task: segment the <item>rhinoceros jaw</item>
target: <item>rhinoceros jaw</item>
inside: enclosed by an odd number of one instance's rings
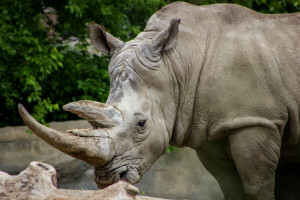
[[[113,159],[115,153],[115,147],[114,142],[111,138],[107,137],[79,137],[72,133],[63,133],[50,128],[43,125],[37,122],[27,111],[20,103],[18,109],[21,116],[28,128],[38,136],[46,142],[57,149],[69,155],[82,160],[94,166],[103,166]],[[84,129],[83,133],[88,131]],[[96,134],[96,129],[94,133],[92,130],[92,133]],[[98,134],[100,134],[100,130],[98,130]]]

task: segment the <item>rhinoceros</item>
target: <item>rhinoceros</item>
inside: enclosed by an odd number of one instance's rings
[[[300,14],[261,14],[241,6],[228,4],[218,4],[206,6],[197,6],[179,2],[165,6],[150,18],[144,30],[133,40],[124,42],[107,33],[101,26],[94,23],[88,25],[91,42],[96,49],[111,56],[108,69],[110,76],[110,92],[106,103],[84,100],[67,104],[63,108],[88,120],[93,128],[80,130],[74,129],[63,133],[41,125],[30,116],[23,106],[19,104],[19,111],[26,124],[34,133],[54,147],[72,156],[85,161],[95,168],[94,176],[99,189],[120,180],[125,180],[133,184],[138,182],[142,176],[167,149],[169,144],[179,147],[185,146],[195,149],[199,158],[205,167],[218,181],[226,199],[256,199],[269,200],[274,199],[275,178],[277,166],[281,163],[300,162],[299,142],[300,66]]]

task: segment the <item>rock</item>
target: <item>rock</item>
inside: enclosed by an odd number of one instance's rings
[[[138,188],[137,188],[129,183],[127,183],[123,181],[120,181],[116,183],[101,190],[94,191],[90,190],[75,190],[59,189],[54,192],[49,196],[45,199],[48,200],[98,200],[102,199],[109,200],[169,200],[167,199],[157,198],[145,196],[137,196]]]
[[[46,199],[47,200],[70,200],[68,199],[77,200],[97,200],[101,199],[110,200],[114,200],[125,199],[132,200],[136,199],[136,195],[138,194],[138,188],[137,188],[129,183],[123,181],[119,181],[119,182],[109,186],[104,189],[95,191],[91,191],[91,190],[87,191],[59,189],[49,195]]]
[[[5,200],[9,200],[13,199],[20,200],[28,200],[26,199],[36,200],[43,199],[48,196],[57,189],[56,186],[56,172],[54,168],[50,165],[44,163],[38,162],[31,162],[29,166],[23,171],[18,175],[12,176],[4,172],[0,172],[0,199]]]
[[[42,199],[49,200],[96,200],[100,199],[111,200],[118,200],[122,199],[127,200],[163,200],[163,199],[148,197],[138,197],[137,195],[139,191],[138,188],[129,183],[122,181],[120,181],[101,190],[93,191],[95,190],[77,190],[57,189],[56,184],[56,172],[54,168],[50,165],[45,163],[39,162],[31,162],[29,166],[23,171],[18,175],[13,176],[6,173],[0,171],[0,200],[8,200],[12,199],[17,200],[38,200]]]

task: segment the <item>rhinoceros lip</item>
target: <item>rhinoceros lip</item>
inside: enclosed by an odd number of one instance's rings
[[[96,182],[98,186],[98,187],[102,188],[107,186],[111,184],[120,180],[123,178],[123,174],[126,173],[127,169],[127,166],[122,166],[118,168],[111,171],[106,174],[105,175],[105,171],[95,169],[94,177]]]
[[[140,162],[139,161],[135,161],[135,163],[130,162],[124,160],[123,165],[122,165],[118,167],[114,167],[110,166],[113,164],[109,163],[110,167],[104,166],[106,167],[99,168],[95,167],[94,176],[95,181],[97,184],[99,188],[103,188],[120,180],[123,180],[131,183],[132,184],[138,183],[141,177],[147,170],[141,163],[137,164],[136,162]]]
[[[140,181],[141,176],[138,169],[137,168],[133,168],[127,167],[130,168],[126,171],[120,174],[121,181],[122,180],[124,180],[130,182],[132,184],[134,184]]]

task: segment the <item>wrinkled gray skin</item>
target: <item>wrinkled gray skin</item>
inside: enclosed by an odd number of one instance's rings
[[[300,75],[300,14],[289,14],[271,15],[261,14],[237,5],[225,5],[195,6],[184,3],[173,3],[161,9],[150,18],[144,31],[131,41],[124,43],[106,32],[97,24],[88,25],[94,47],[102,52],[112,54],[109,69],[111,85],[109,97],[106,104],[89,101],[74,102],[64,106],[65,110],[73,112],[86,119],[92,124],[93,128],[85,130],[71,130],[64,134],[43,127],[35,122],[20,104],[19,108],[20,112],[27,125],[38,135],[50,144],[70,155],[86,161],[95,166],[95,180],[100,188],[124,178],[131,183],[137,183],[142,176],[167,148],[169,143],[179,147],[187,146],[196,150],[199,158],[207,169],[218,181],[226,199],[257,199],[269,200],[274,199],[275,171],[280,162],[300,162],[298,149],[299,135]]]

